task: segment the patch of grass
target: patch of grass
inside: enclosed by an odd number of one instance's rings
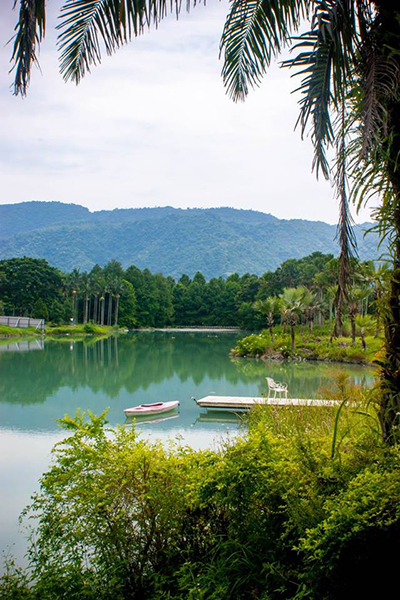
[[[38,336],[42,335],[41,331],[31,327],[27,328],[21,328],[11,327],[4,325],[0,325],[0,337],[12,337],[16,338]]]
[[[64,326],[46,327],[46,334],[53,336],[63,335],[73,336],[92,335],[109,335],[115,332],[115,328],[106,326],[95,325],[91,323],[86,323],[72,326],[68,325]]]

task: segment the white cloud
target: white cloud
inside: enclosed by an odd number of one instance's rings
[[[301,141],[299,132],[293,131],[297,115],[296,97],[290,94],[295,85],[287,73],[273,66],[260,89],[252,93],[245,104],[234,105],[225,94],[220,76],[221,64],[218,60],[219,42],[227,7],[225,0],[206,7],[199,6],[177,23],[172,17],[161,23],[159,29],[135,40],[112,57],[105,56],[101,66],[93,69],[79,87],[64,83],[58,73],[53,26],[57,15],[57,3],[50,3],[48,35],[42,47],[40,59],[43,75],[34,71],[28,97],[23,101],[11,95],[8,88],[12,80],[4,75],[9,67],[10,46],[0,49],[0,67],[3,74],[0,89],[0,108],[3,118],[0,139],[0,171],[2,179],[1,204],[34,199],[81,203],[93,210],[108,208],[138,206],[217,206],[226,205],[270,212],[280,218],[303,218],[335,222],[337,217],[336,203],[329,183],[316,181],[311,171],[312,149],[309,140]],[[16,15],[2,5],[0,35],[5,42],[10,36]],[[365,220],[365,213],[357,220]]]

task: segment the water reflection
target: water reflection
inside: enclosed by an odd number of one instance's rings
[[[32,431],[56,430],[56,420],[66,412],[73,413],[77,408],[90,409],[97,413],[110,406],[109,418],[112,424],[124,422],[123,409],[138,404],[160,401],[180,400],[181,404],[179,427],[189,427],[196,422],[200,409],[190,400],[191,396],[200,397],[212,394],[220,395],[259,396],[267,392],[266,375],[288,384],[289,396],[299,398],[311,398],[317,396],[319,388],[331,385],[332,376],[343,368],[359,383],[371,384],[374,370],[363,367],[322,363],[293,363],[231,358],[228,353],[240,333],[227,333],[212,337],[203,333],[170,333],[156,332],[101,339],[47,341],[41,346],[42,352],[0,352],[0,422],[3,426]],[[171,425],[159,420],[158,427],[163,430]]]
[[[0,352],[20,352],[36,350],[44,350],[44,338],[39,339],[27,340],[9,342],[11,343],[0,344]]]

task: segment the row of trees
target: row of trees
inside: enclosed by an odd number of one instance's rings
[[[301,322],[311,329],[315,323],[323,325],[327,318],[332,325],[335,314],[339,263],[333,256],[317,252],[303,259],[286,261],[275,272],[268,272],[261,276],[232,274],[226,279],[213,277],[208,283],[199,271],[191,280],[186,274],[178,280],[132,266],[125,270],[116,259],[102,267],[96,264],[90,272],[80,272],[77,268],[67,275],[50,266],[44,259],[17,258],[0,262],[0,301],[6,314],[44,318],[55,323],[70,322],[71,317],[75,322],[132,327],[157,327],[186,325],[237,326],[250,330],[260,329],[268,324],[271,331],[279,313],[288,326]],[[371,261],[355,265],[352,285],[344,307],[353,325],[356,314],[366,315],[375,309],[383,290],[386,271],[383,267],[377,269]]]

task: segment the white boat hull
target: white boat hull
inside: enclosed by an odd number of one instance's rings
[[[172,401],[170,402],[160,402],[148,404],[145,404],[138,406],[125,409],[124,410],[125,415],[130,417],[132,416],[157,415],[165,413],[176,409],[180,405],[179,401]]]

